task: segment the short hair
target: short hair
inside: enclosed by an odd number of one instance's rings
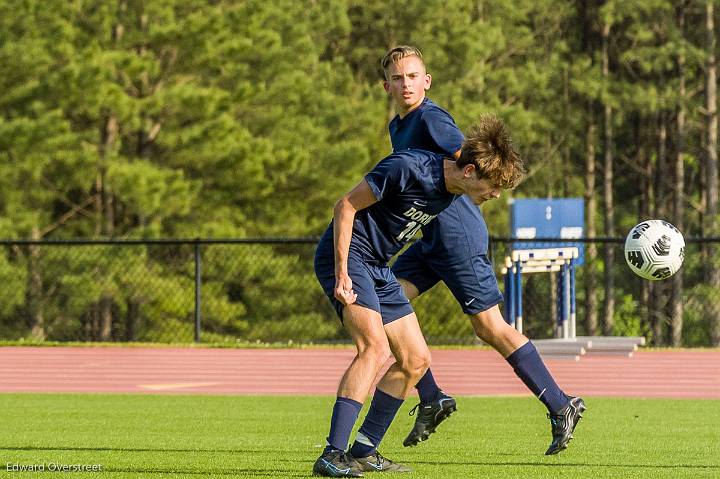
[[[523,161],[515,149],[507,129],[502,121],[494,115],[483,115],[477,124],[473,126],[462,145],[460,156],[455,162],[461,168],[469,164],[475,165],[478,177],[482,179],[486,178],[495,185],[503,189],[511,189],[516,187],[523,179],[526,171]]]
[[[406,45],[399,45],[389,50],[382,59],[380,63],[383,78],[387,80],[387,71],[392,64],[397,63],[400,59],[412,56],[417,56],[425,67],[421,51],[417,47]]]

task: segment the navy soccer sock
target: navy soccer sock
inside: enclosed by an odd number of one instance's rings
[[[430,369],[427,370],[416,386],[421,403],[429,403],[437,399],[440,395],[441,391],[434,379],[433,375]]]
[[[376,450],[403,402],[403,400],[389,395],[378,389],[376,389],[370,408],[362,425],[359,430],[354,443],[350,450],[350,454],[354,457],[360,458],[369,456]]]
[[[566,406],[569,403],[567,397],[557,384],[546,367],[532,342],[529,341],[516,350],[506,358],[507,362],[512,366],[516,374],[524,383],[546,407],[551,414]]]
[[[333,410],[330,432],[327,441],[328,444],[323,453],[335,450],[346,450],[351,432],[357,418],[362,407],[362,404],[349,398],[337,397]]]

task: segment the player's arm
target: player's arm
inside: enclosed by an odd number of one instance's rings
[[[368,207],[377,202],[376,198],[367,181],[364,179],[335,204],[333,220],[334,228],[335,263],[335,270],[336,282],[334,296],[345,305],[353,304],[358,297],[352,289],[352,281],[348,274],[347,263],[355,215],[359,211]]]

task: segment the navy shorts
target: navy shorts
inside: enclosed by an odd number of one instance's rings
[[[348,260],[348,272],[353,284],[353,289],[357,296],[356,304],[378,312],[381,316],[383,324],[387,324],[412,313],[413,309],[396,278],[387,265],[375,265],[360,258],[351,251]],[[322,247],[322,242],[316,253],[314,265],[315,273],[325,293],[334,307],[341,321],[344,305],[334,297],[334,290],[336,281],[334,267],[334,252]]]
[[[428,290],[440,281],[444,282],[450,290],[466,314],[472,315],[487,310],[503,301],[492,265],[487,255],[481,254],[468,257],[462,257],[431,255],[423,254],[423,242],[419,241],[412,244],[405,252],[400,255],[392,266],[392,270],[396,277],[406,280],[415,285],[421,294]]]

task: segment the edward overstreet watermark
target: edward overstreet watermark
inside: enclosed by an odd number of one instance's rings
[[[25,464],[6,462],[5,465],[5,470],[11,472],[94,472],[100,472],[104,469],[102,464],[65,464],[54,462],[31,464]]]

